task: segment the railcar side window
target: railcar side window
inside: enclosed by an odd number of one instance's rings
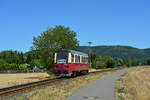
[[[77,55],[75,55],[75,61],[77,64],[78,59]]]
[[[68,53],[57,53],[57,58],[56,56],[57,62],[58,63],[68,63]]]
[[[86,57],[86,63],[88,63],[88,57]]]
[[[88,57],[82,57],[82,63],[88,63]]]
[[[81,58],[81,62],[83,63],[83,55]]]
[[[75,62],[78,63],[80,62],[80,56],[76,55],[75,56]]]
[[[75,63],[88,63],[88,57],[78,55],[74,55]]]
[[[82,63],[84,63],[84,57],[82,57]]]
[[[74,62],[74,56],[75,55],[71,54],[71,62]]]
[[[78,61],[80,64],[80,56],[78,56]]]
[[[82,63],[85,63],[85,57],[83,55],[82,59]]]

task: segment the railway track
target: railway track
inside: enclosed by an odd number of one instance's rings
[[[70,78],[63,78],[57,79],[59,78],[53,78],[55,79],[50,79],[34,82],[25,84],[13,86],[12,87],[2,88],[0,90],[0,97],[4,97],[18,93],[23,92],[27,90],[28,90],[41,87],[44,86],[46,86],[56,83],[69,79]],[[110,70],[105,70],[93,72],[91,72],[87,75],[92,74],[100,73],[101,71],[101,73],[103,72],[107,72],[115,70],[119,70],[117,69],[108,69]]]

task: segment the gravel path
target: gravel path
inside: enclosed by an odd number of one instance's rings
[[[113,73],[113,74],[106,76],[91,83],[82,88],[72,95],[65,100],[115,100],[115,81],[123,74],[133,69],[134,68],[129,68],[131,69],[127,69]]]

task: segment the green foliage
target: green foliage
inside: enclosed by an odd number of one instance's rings
[[[44,67],[42,65],[40,59],[33,59],[30,64],[31,66],[35,67],[35,66],[41,69]]]
[[[105,57],[96,57],[95,60],[92,61],[92,68],[111,68],[118,67],[123,66],[121,67],[126,66],[128,67],[135,66],[139,65],[139,61],[135,60],[130,58],[126,60],[124,60],[120,58]]]
[[[5,60],[1,59],[0,60],[0,70],[6,69],[6,66],[8,66],[8,64]]]
[[[27,64],[20,64],[19,66],[19,70],[26,70],[28,68]]]
[[[0,70],[22,70],[18,67],[20,66],[16,64],[9,64],[5,61],[1,59],[0,60]]]
[[[124,66],[125,64],[123,59],[120,58],[116,58],[114,59],[115,61],[116,66]]]
[[[95,68],[106,68],[106,62],[103,61],[105,61],[104,58],[96,58],[95,61],[92,62],[92,67]]]
[[[110,57],[97,57],[92,63],[92,67],[95,68],[112,68],[116,66],[117,66],[118,62],[120,64],[119,60],[114,59]]]
[[[150,65],[150,59],[147,60],[147,65]]]
[[[36,37],[33,38],[33,49],[38,51],[38,53],[40,57],[41,62],[44,67],[48,69],[49,68],[52,66],[53,62],[53,54],[55,50],[64,49],[71,49],[75,50],[79,45],[78,40],[76,38],[76,32],[75,32],[71,30],[70,29],[70,28],[62,26],[55,26],[57,27],[47,29],[47,30],[42,33],[41,34],[40,36]]]
[[[4,51],[0,52],[0,70],[22,70],[27,69],[27,65],[26,68],[24,63],[26,63],[25,56],[22,52],[20,52],[9,50]]]
[[[89,58],[91,63],[92,62],[97,58],[95,57],[97,57],[95,53],[90,53]]]
[[[31,51],[30,51],[26,53],[25,52],[26,58],[26,63],[30,64],[31,61],[35,59],[40,59],[40,56],[38,51],[37,50],[33,50]]]
[[[106,59],[106,62],[107,68],[112,68],[116,66],[116,62],[113,58],[109,57]]]
[[[4,70],[20,70],[19,65],[17,64],[8,64],[6,67],[5,65],[6,69]]]
[[[124,88],[122,86],[121,88],[117,88],[117,92],[120,93],[124,93]]]
[[[13,63],[17,64],[21,64],[25,63],[25,58],[23,53],[21,52],[14,51],[8,50],[10,51],[4,51],[0,52],[0,59],[2,59],[6,61],[6,62],[10,64],[15,64]]]

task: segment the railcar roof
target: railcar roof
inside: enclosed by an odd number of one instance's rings
[[[69,53],[76,54],[86,56],[88,56],[88,54],[81,52],[73,50],[60,50],[56,52],[62,51],[71,52]]]
[[[89,55],[87,54],[82,52],[71,50],[69,50],[71,53],[80,55],[87,56]]]

